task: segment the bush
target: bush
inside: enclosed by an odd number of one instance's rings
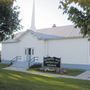
[[[33,65],[29,68],[41,68],[42,67],[42,63],[37,63]]]

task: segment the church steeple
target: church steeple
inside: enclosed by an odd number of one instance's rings
[[[30,29],[32,30],[36,30],[35,23],[35,0],[33,0],[33,4],[32,13],[31,24],[31,28]]]

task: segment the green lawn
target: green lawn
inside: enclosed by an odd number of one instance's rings
[[[90,90],[90,81],[82,80],[67,79],[59,78],[47,77],[36,75],[28,74],[19,72],[4,70],[0,68],[0,90]],[[6,67],[6,65],[0,65],[2,67]]]
[[[85,70],[79,69],[64,69],[67,71],[66,74],[67,75],[76,76],[84,72],[85,72]]]
[[[9,66],[10,65],[4,64],[0,64],[0,69],[4,68]]]

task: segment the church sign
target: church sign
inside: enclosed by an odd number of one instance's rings
[[[43,66],[46,67],[53,67],[60,68],[60,66],[61,58],[51,57],[44,57],[44,59]]]

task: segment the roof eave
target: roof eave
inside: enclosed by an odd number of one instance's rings
[[[2,44],[14,43],[16,43],[20,42],[20,40],[16,40],[14,41],[2,42]]]
[[[37,38],[40,40],[58,40],[71,39],[79,39],[84,37],[82,36],[78,36],[74,37],[68,37],[56,38],[51,38],[45,39]],[[83,38],[89,38],[87,36]]]

